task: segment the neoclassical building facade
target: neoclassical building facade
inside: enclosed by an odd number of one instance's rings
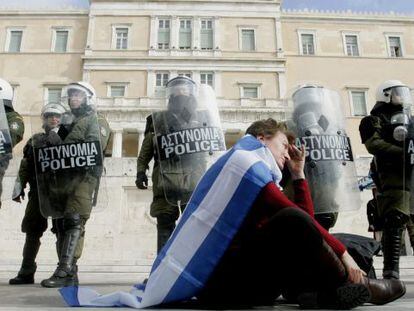
[[[199,83],[209,84],[214,88],[228,148],[237,140],[252,121],[269,117],[283,120],[289,115],[289,107],[286,100],[290,90],[302,83],[314,82],[335,90],[340,93],[359,174],[365,176],[369,157],[359,139],[358,126],[362,117],[367,114],[374,104],[376,87],[386,79],[399,79],[410,85],[414,85],[414,17],[391,14],[305,11],[282,11],[280,0],[181,0],[177,1],[105,0],[91,0],[89,7],[63,7],[58,4],[46,9],[7,7],[0,9],[0,76],[12,84],[16,93],[14,107],[24,116],[26,124],[25,139],[40,128],[39,112],[44,104],[58,99],[63,86],[71,81],[84,80],[90,82],[97,91],[99,110],[106,115],[114,134],[107,152],[105,177],[102,185],[106,208],[95,212],[88,224],[85,254],[81,260],[92,263],[97,260],[101,263],[138,265],[150,262],[155,254],[155,222],[148,214],[151,192],[135,189],[136,159],[143,136],[146,115],[165,106],[164,87],[167,80],[178,75],[189,76]],[[1,250],[10,254],[6,262],[14,266],[19,260],[23,236],[20,232],[20,222],[24,211],[14,202],[6,199],[0,212],[0,225],[7,233],[0,243]],[[338,223],[339,228],[367,235],[363,209],[359,215],[345,215]],[[15,158],[4,181],[11,187],[14,182],[23,146],[22,142],[15,149]],[[45,249],[40,252],[40,261],[49,262],[54,256],[53,235],[46,235]],[[363,203],[368,197],[364,193]]]

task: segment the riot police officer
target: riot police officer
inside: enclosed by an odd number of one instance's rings
[[[11,141],[11,149],[22,140],[24,132],[24,124],[23,119],[20,114],[15,111],[12,103],[14,94],[12,86],[6,81],[2,79],[0,79],[0,124],[3,133],[3,137],[5,136],[10,137]],[[7,170],[11,156],[11,150],[6,150],[6,152],[2,152],[0,156],[0,197],[3,189],[2,185],[2,181],[6,170]],[[1,206],[1,200],[0,202],[0,208]]]
[[[63,178],[53,189],[49,182],[45,189],[39,189],[39,195],[49,204],[43,204],[40,209],[49,208],[57,209],[62,212],[54,220],[54,225],[56,229],[59,264],[52,276],[48,279],[43,280],[40,284],[44,287],[60,287],[78,284],[77,269],[77,261],[81,255],[84,243],[85,225],[90,216],[91,211],[96,199],[103,167],[95,165],[90,167],[76,167],[72,170],[60,173]],[[95,143],[102,159],[110,134],[109,126],[105,118],[101,115],[96,113],[96,96],[94,88],[88,83],[82,81],[70,84],[62,90],[62,101],[68,105],[74,118],[70,126],[65,127],[66,131],[59,143],[64,145],[88,142]],[[59,202],[49,202],[54,190],[58,192]]]
[[[149,162],[154,158],[154,164],[152,176],[153,188],[153,199],[150,209],[151,216],[157,218],[157,252],[159,253],[171,235],[175,227],[175,223],[190,197],[199,180],[206,170],[209,162],[219,150],[225,150],[218,114],[207,109],[206,106],[215,107],[215,96],[199,96],[207,88],[203,86],[199,88],[193,80],[187,77],[179,76],[168,81],[166,85],[166,94],[168,98],[168,105],[166,110],[155,113],[147,118],[144,138],[137,161],[137,171],[136,186],[140,189],[147,189],[148,181],[146,174]],[[208,138],[202,143],[193,139],[201,128],[205,129],[204,133],[217,133],[217,142],[213,142]],[[208,101],[210,105],[203,106],[203,101]]]
[[[17,276],[9,280],[9,285],[34,284],[34,276],[37,266],[35,260],[41,244],[40,239],[47,228],[47,219],[40,213],[37,185],[32,146],[33,141],[46,145],[50,144],[50,132],[58,133],[61,117],[65,112],[64,108],[58,104],[52,103],[44,106],[41,113],[42,121],[43,133],[36,134],[28,140],[23,150],[23,158],[21,161],[17,178],[13,194],[13,200],[20,203],[25,196],[24,189],[28,183],[30,187],[28,195],[28,201],[21,227],[23,233],[27,233],[23,250],[23,260]]]
[[[409,88],[400,81],[396,80],[388,80],[379,86],[376,93],[376,103],[368,116],[362,119],[359,128],[361,139],[370,154],[374,155],[374,160],[377,171],[377,198],[378,212],[383,230],[382,245],[384,259],[383,278],[399,278],[399,258],[401,245],[402,231],[410,216],[409,203],[411,170],[407,168],[405,159],[404,142],[407,135],[407,124],[410,118],[410,108],[412,101]]]
[[[299,144],[305,144],[307,152],[305,172],[310,184],[312,197],[315,207],[315,218],[327,231],[335,225],[339,211],[350,210],[359,208],[359,191],[357,187],[357,180],[350,142],[345,130],[345,123],[338,93],[318,85],[308,84],[298,87],[292,95],[293,107],[293,130],[297,135]]]

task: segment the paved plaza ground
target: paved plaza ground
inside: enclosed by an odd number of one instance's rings
[[[13,269],[13,266],[0,266],[0,310],[67,310],[72,309],[67,307],[56,289],[50,289],[42,288],[38,283],[44,278],[49,277],[55,267],[43,265],[39,266],[39,271],[36,276],[36,284],[32,285],[18,286],[12,286],[8,285],[8,279],[14,276],[17,268]],[[80,270],[80,280],[83,286],[92,287],[102,294],[108,293],[119,290],[124,291],[129,291],[131,285],[140,281],[146,276],[149,270],[150,266],[138,266],[90,267],[81,265]],[[401,311],[406,310],[414,310],[414,257],[410,256],[402,258],[402,278],[405,282],[407,288],[407,292],[405,296],[393,303],[383,306],[376,306],[367,304],[355,310],[364,310],[368,311],[385,310]],[[280,303],[271,308],[257,308],[260,310],[296,310],[299,308],[295,305],[289,305]],[[379,269],[381,265],[382,257],[376,258],[375,266]],[[128,310],[128,308],[107,308],[106,310]],[[103,310],[102,308],[82,308],[82,310]],[[106,270],[112,270],[108,273],[102,273]]]

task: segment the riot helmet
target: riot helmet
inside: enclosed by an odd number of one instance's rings
[[[96,99],[96,93],[94,88],[87,82],[80,81],[68,84],[62,91],[62,101],[64,105],[67,105],[75,116],[79,116],[84,114],[90,111],[95,109]]]
[[[66,112],[63,106],[59,104],[55,103],[51,103],[46,105],[42,108],[41,115],[43,124],[43,128],[46,130],[52,130],[56,128],[58,128],[61,123],[61,119],[63,114]]]
[[[308,136],[321,134],[330,131],[338,131],[344,127],[343,121],[338,114],[341,109],[339,95],[335,92],[318,85],[312,84],[307,84],[299,86],[293,93],[292,98],[294,111],[293,112],[293,121],[301,132],[303,132]]]
[[[410,106],[414,103],[411,96],[410,88],[404,84],[400,81],[396,80],[389,80],[384,82],[378,87],[376,95],[376,101],[379,102],[389,103],[393,105]]]
[[[190,78],[183,76],[178,76],[168,81],[166,85],[166,94],[168,98],[168,110],[177,116],[187,122],[194,116],[197,105],[196,97],[198,89],[196,83]]]
[[[13,106],[12,104],[14,92],[12,87],[7,81],[0,78],[0,100],[2,100],[5,106],[10,107],[8,108],[13,108]]]

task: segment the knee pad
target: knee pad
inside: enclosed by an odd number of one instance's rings
[[[384,216],[384,227],[385,229],[394,228],[403,228],[406,223],[408,222],[409,218],[409,216],[402,213],[398,211],[392,211],[390,212]]]
[[[80,215],[76,213],[77,214],[68,214],[64,215],[63,222],[63,227],[65,231],[73,229],[80,229],[81,227],[81,220]]]

